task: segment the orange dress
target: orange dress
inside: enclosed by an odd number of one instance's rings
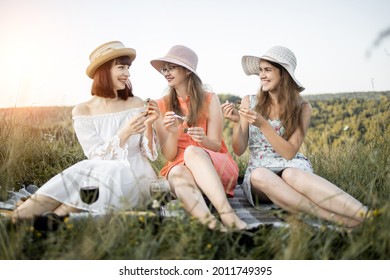
[[[222,138],[221,148],[219,152],[212,151],[203,147],[197,142],[193,140],[188,134],[183,131],[184,128],[188,127],[186,122],[179,123],[178,136],[178,152],[176,158],[172,161],[167,161],[160,172],[161,176],[167,177],[170,170],[173,167],[180,164],[184,164],[184,151],[189,145],[201,147],[208,153],[219,176],[224,187],[226,193],[229,197],[233,197],[234,192],[237,182],[239,170],[237,164],[231,156]],[[178,99],[182,112],[186,115],[188,115],[188,109],[187,105],[190,101],[190,97],[188,95],[185,101],[179,97]],[[157,100],[160,112],[164,115],[167,110],[165,105],[164,98]],[[198,122],[197,126],[203,128],[207,135],[207,117]],[[206,102],[208,107],[210,103],[213,93],[207,93]]]

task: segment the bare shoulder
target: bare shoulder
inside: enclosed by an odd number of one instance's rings
[[[218,95],[214,93],[211,93],[211,103],[210,101],[211,105],[213,103],[217,105],[219,108],[220,104],[220,101]]]
[[[87,115],[90,115],[90,107],[88,103],[89,102],[84,102],[86,103],[81,103],[75,106],[72,110],[72,114],[73,118],[75,116]]]
[[[137,96],[134,96],[129,98],[128,97],[127,101],[130,108],[133,108],[140,107],[144,106],[144,100]]]

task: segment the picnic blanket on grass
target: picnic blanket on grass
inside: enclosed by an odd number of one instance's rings
[[[229,202],[239,217],[249,225],[249,228],[255,228],[261,225],[272,225],[277,227],[286,225],[286,223],[276,217],[274,213],[279,208],[273,204],[265,204],[255,208],[249,203],[245,197],[242,189],[239,184],[235,189],[233,198],[228,198]],[[5,216],[11,214],[10,213],[15,207],[16,202],[22,198],[25,198],[33,194],[38,188],[29,186],[27,187],[23,187],[17,192],[10,192],[10,198],[4,202],[0,202],[0,215]],[[161,207],[158,213],[162,218],[177,217],[183,215],[184,211],[183,208],[177,207],[178,203],[174,200],[168,204]],[[74,213],[70,214],[70,219],[80,219],[88,217],[91,214],[84,212],[80,213]],[[137,214],[137,211],[126,211],[132,214]],[[94,217],[99,217],[99,215],[91,215]],[[141,214],[146,212],[140,212]]]
[[[244,195],[243,190],[239,184],[235,189],[233,198],[227,198],[232,207],[240,218],[248,224],[250,228],[258,227],[260,225],[267,225],[280,226],[284,226],[287,224],[278,218],[274,215],[275,211],[281,208],[273,204],[262,204],[255,208],[250,204]]]

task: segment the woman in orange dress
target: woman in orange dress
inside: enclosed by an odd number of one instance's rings
[[[234,189],[237,183],[238,173],[238,166],[231,156],[222,138],[223,118],[218,97],[213,93],[205,91],[201,80],[196,72],[198,57],[192,50],[185,46],[177,45],[171,48],[165,57],[150,61],[152,65],[168,80],[169,92],[163,98],[157,101],[161,114],[160,118],[154,123],[160,143],[162,152],[167,161],[160,174],[168,179],[172,192],[179,200],[186,211],[210,228],[216,228],[218,221],[212,214],[204,198],[205,195],[216,210],[224,226],[228,228],[245,229],[248,225],[238,217],[227,200],[227,196],[232,197]]]

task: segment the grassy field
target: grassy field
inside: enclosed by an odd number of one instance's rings
[[[255,232],[234,232],[222,233],[209,230],[189,217],[162,219],[151,216],[126,216],[119,214],[113,214],[99,220],[87,219],[76,221],[66,219],[56,232],[41,231],[33,227],[32,220],[15,225],[10,224],[6,218],[0,218],[0,259],[198,259],[202,260],[213,259],[298,259],[390,259],[390,137],[389,119],[384,117],[374,119],[382,124],[383,130],[371,134],[369,140],[352,138],[345,136],[336,146],[328,141],[317,140],[329,137],[329,131],[311,127],[309,135],[310,139],[303,148],[315,167],[315,172],[333,182],[354,196],[375,211],[376,216],[366,221],[361,227],[351,230],[340,228],[332,229],[326,226],[312,227],[303,222],[300,216],[289,215],[285,216],[290,226],[286,228],[261,227]],[[0,109],[0,200],[6,200],[10,190],[17,190],[23,185],[33,184],[40,186],[54,175],[84,158],[82,151],[73,132],[70,114],[71,107],[50,107],[46,108]],[[242,175],[246,165],[246,157],[237,158]],[[156,171],[162,166],[163,158],[152,164]]]

